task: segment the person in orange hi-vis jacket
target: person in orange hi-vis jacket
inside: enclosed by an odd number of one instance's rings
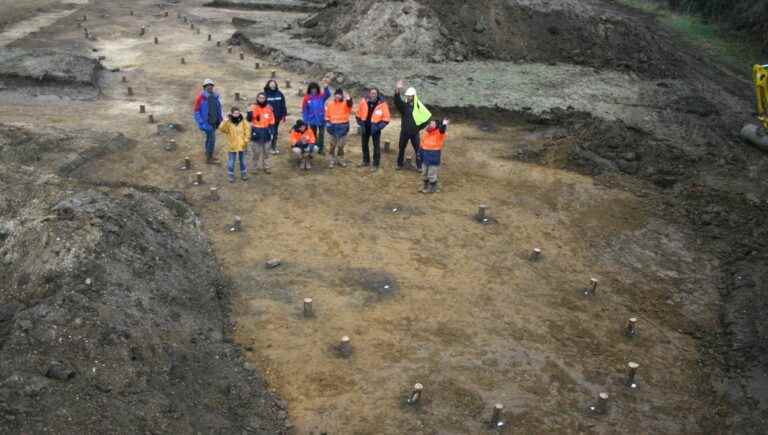
[[[347,167],[346,162],[341,158],[344,154],[344,149],[349,131],[349,120],[353,103],[349,95],[340,88],[335,91],[334,99],[326,106],[325,112],[326,128],[330,136],[329,168],[333,168],[337,164],[342,167]]]
[[[433,193],[437,192],[438,174],[444,142],[449,121],[446,118],[440,121],[432,119],[429,123],[421,138],[422,166],[422,173],[423,185],[420,191],[422,193]]]
[[[251,145],[253,153],[253,162],[252,173],[257,174],[260,165],[266,174],[270,174],[271,170],[271,149],[272,135],[274,134],[275,116],[272,108],[267,102],[267,98],[265,93],[262,92],[257,95],[255,103],[251,105],[247,115],[247,119],[251,124]]]
[[[361,136],[363,160],[359,166],[364,167],[370,166],[372,171],[378,170],[380,163],[380,142],[382,130],[389,124],[391,117],[388,105],[381,94],[378,88],[373,87],[368,89],[364,96],[360,101],[356,113],[356,120],[361,130]],[[371,166],[371,160],[369,146],[369,141],[372,139],[373,145],[373,161]]]
[[[300,167],[305,170],[311,169],[311,165],[310,161],[318,150],[316,143],[316,137],[313,130],[302,120],[297,120],[291,131],[290,138],[293,153],[298,162]]]

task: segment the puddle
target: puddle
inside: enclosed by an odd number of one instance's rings
[[[15,41],[23,38],[43,28],[51,25],[57,21],[72,14],[76,9],[60,11],[41,14],[29,19],[21,21],[12,25],[5,31],[0,34],[0,47],[3,47]]]

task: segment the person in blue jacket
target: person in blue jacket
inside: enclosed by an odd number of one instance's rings
[[[277,147],[278,131],[280,124],[285,121],[288,115],[285,96],[279,89],[277,81],[273,79],[270,79],[264,88],[264,92],[267,97],[267,103],[273,108],[275,119],[271,143],[271,154],[279,154],[279,151]]]
[[[301,105],[302,111],[302,119],[312,130],[315,134],[317,140],[316,144],[319,154],[324,154],[324,136],[325,114],[325,106],[326,102],[331,96],[328,77],[322,80],[324,91],[321,93],[319,85],[315,82],[309,84]]]
[[[205,133],[205,142],[204,147],[207,164],[215,164],[218,160],[214,154],[215,148],[215,135],[216,131],[223,120],[223,113],[219,95],[214,92],[214,82],[210,79],[205,79],[203,83],[203,89],[197,96],[194,102],[194,119],[199,129]]]

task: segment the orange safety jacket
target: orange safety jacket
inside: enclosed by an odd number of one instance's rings
[[[248,117],[251,121],[254,128],[269,128],[275,124],[275,118],[274,113],[271,106],[268,104],[263,107],[253,103],[250,107],[250,112]]]
[[[307,144],[316,144],[316,138],[314,133],[311,128],[307,127],[303,133],[299,131],[292,130],[290,136],[291,145],[295,145],[302,141]]]
[[[325,121],[334,124],[345,124],[349,122],[349,117],[351,113],[351,102],[346,100],[338,101],[333,99],[327,106],[325,112]]]
[[[446,134],[445,132],[441,132],[441,128],[436,128],[432,131],[425,130],[425,132],[422,136],[420,143],[421,149],[429,151],[439,151],[443,149],[444,142]]]
[[[371,123],[376,124],[383,122],[389,123],[391,119],[390,112],[387,103],[381,98],[375,107],[371,119]],[[362,98],[359,103],[357,108],[356,117],[362,121],[366,121],[368,116],[368,101],[364,98]]]

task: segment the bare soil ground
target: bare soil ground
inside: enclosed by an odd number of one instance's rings
[[[295,84],[320,77],[282,69],[273,59],[296,65],[284,57],[258,58],[251,51],[226,53],[232,18],[292,24],[308,16],[292,12],[209,8],[194,0],[177,5],[145,1],[131,3],[105,2],[80,6],[78,11],[10,45],[21,48],[54,47],[105,58],[98,82],[100,95],[82,98],[43,88],[23,93],[9,87],[0,91],[0,117],[14,129],[53,125],[65,132],[79,129],[120,133],[132,143],[78,162],[76,177],[83,182],[106,185],[139,184],[182,193],[198,215],[222,272],[232,283],[234,338],[274,392],[285,400],[294,433],[365,434],[463,434],[484,432],[494,403],[504,403],[509,433],[708,433],[760,431],[752,419],[738,427],[733,400],[742,397],[725,375],[721,317],[726,274],[732,270],[721,251],[710,246],[713,236],[732,241],[732,227],[759,228],[759,209],[729,214],[724,205],[705,214],[710,227],[724,228],[712,235],[690,221],[704,215],[688,202],[712,200],[715,194],[705,188],[695,196],[670,196],[669,187],[696,185],[688,172],[669,172],[691,164],[688,158],[668,159],[669,150],[617,119],[552,115],[546,120],[507,113],[487,117],[482,110],[446,110],[452,120],[439,195],[419,196],[416,173],[393,171],[394,154],[385,154],[382,172],[351,168],[328,169],[321,162],[309,173],[298,172],[288,160],[285,129],[273,173],[228,185],[223,167],[202,164],[201,137],[192,124],[190,104],[202,78],[214,77],[225,105],[244,105],[262,88],[272,71]],[[610,414],[593,418],[585,411],[601,390],[611,392]],[[721,178],[740,180],[728,171],[751,166],[758,177],[765,161],[757,159],[722,166]],[[630,391],[623,384],[627,362],[640,362],[639,389]],[[194,171],[203,171],[205,186],[192,186],[192,173],[178,170],[183,156],[192,156]],[[426,386],[420,406],[405,405],[404,399],[416,381]],[[480,203],[489,204],[493,224],[481,225],[472,218]],[[626,339],[621,330],[629,317],[639,317],[640,336]],[[342,358],[333,348],[344,334],[351,337],[352,355]],[[84,40],[75,19],[86,12],[94,40]],[[293,90],[284,90],[289,98],[290,122],[296,119],[300,99]],[[314,297],[315,318],[301,318],[302,298]],[[598,293],[589,299],[582,293],[592,276],[599,279]],[[244,231],[233,235],[225,227],[236,216],[242,217]],[[361,155],[353,136],[346,157],[356,163]],[[384,140],[396,142],[398,119],[385,130]],[[148,124],[138,105],[143,103],[160,124]],[[208,187],[220,187],[221,200],[208,201]],[[247,418],[236,411],[238,429],[251,430]],[[528,257],[533,247],[542,247],[543,257],[534,263]],[[176,15],[185,16],[202,31],[198,35]],[[266,260],[280,258],[282,266],[267,270]],[[88,145],[62,139],[70,148],[89,149]],[[743,235],[752,246],[762,233]],[[178,145],[172,152],[163,148],[172,137]],[[718,203],[734,201],[727,188]],[[760,185],[749,192],[762,202]],[[760,267],[749,279],[759,282]],[[246,101],[233,101],[237,91]]]

